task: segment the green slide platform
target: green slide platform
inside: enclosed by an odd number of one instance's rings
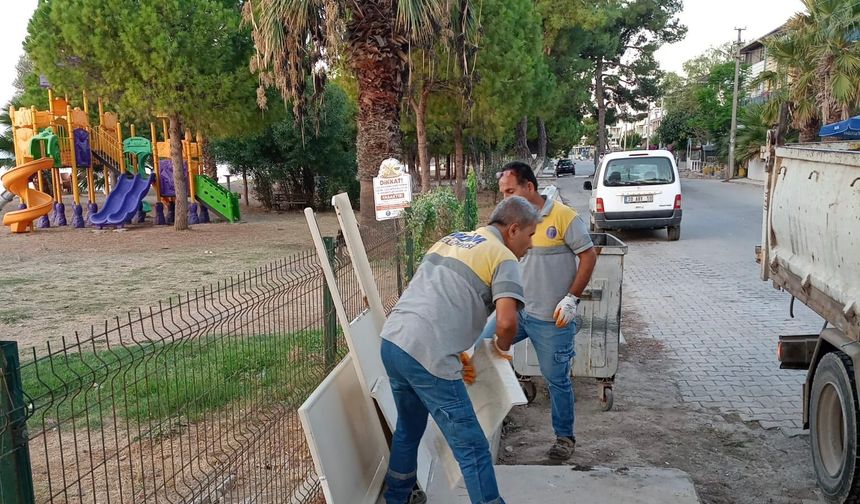
[[[196,199],[218,215],[229,222],[237,222],[240,220],[239,199],[238,195],[229,191],[223,187],[215,180],[205,175],[196,175],[195,179]]]

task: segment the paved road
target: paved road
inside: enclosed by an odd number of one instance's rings
[[[701,408],[714,408],[723,413],[736,413],[745,421],[758,421],[763,428],[780,428],[794,434],[801,426],[801,395],[804,372],[779,369],[775,351],[778,334],[818,333],[824,321],[799,303],[795,304],[795,320],[789,317],[789,295],[773,289],[769,283],[760,281],[753,248],[760,243],[761,223],[761,187],[705,180],[686,180],[682,181],[684,216],[681,241],[668,243],[665,230],[614,233],[630,245],[625,264],[624,304],[636,311],[647,327],[647,336],[662,340],[677,363],[678,383],[683,400]],[[567,201],[587,216],[587,194],[581,184],[591,172],[586,162],[581,176],[561,178],[555,181]]]

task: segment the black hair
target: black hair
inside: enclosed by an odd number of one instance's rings
[[[519,185],[524,185],[528,182],[532,183],[535,190],[539,189],[537,179],[531,167],[527,164],[521,161],[512,161],[505,164],[499,172],[500,175],[507,171],[511,171],[516,177]]]

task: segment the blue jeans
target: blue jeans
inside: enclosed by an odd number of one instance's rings
[[[574,405],[575,401],[571,378],[571,361],[575,354],[574,347],[575,323],[572,322],[563,328],[556,327],[554,322],[548,322],[534,317],[521,310],[518,317],[518,331],[513,343],[529,338],[536,352],[541,372],[548,385],[550,395],[552,424],[556,437],[575,437],[574,427],[575,421]],[[481,336],[483,338],[492,338],[496,328],[496,318],[492,315]]]
[[[480,426],[462,380],[447,380],[436,377],[430,373],[419,363],[395,344],[383,339],[381,346],[381,356],[389,378],[398,415],[397,425],[393,434],[388,473],[385,479],[387,486],[384,497],[387,504],[406,504],[417,479],[417,458],[419,443],[425,431],[429,413],[436,422],[452,450],[454,456],[459,464],[470,499],[473,504],[505,504],[499,494],[488,442]]]

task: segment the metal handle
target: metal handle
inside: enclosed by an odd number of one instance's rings
[[[602,300],[602,289],[588,289],[584,291],[580,297],[580,300],[597,301]]]
[[[813,176],[814,174],[817,182],[819,173],[817,170],[812,170],[808,177],[808,180],[811,180]]]
[[[860,177],[859,177],[855,179],[854,180],[849,186],[853,188],[858,181],[860,181]]]

